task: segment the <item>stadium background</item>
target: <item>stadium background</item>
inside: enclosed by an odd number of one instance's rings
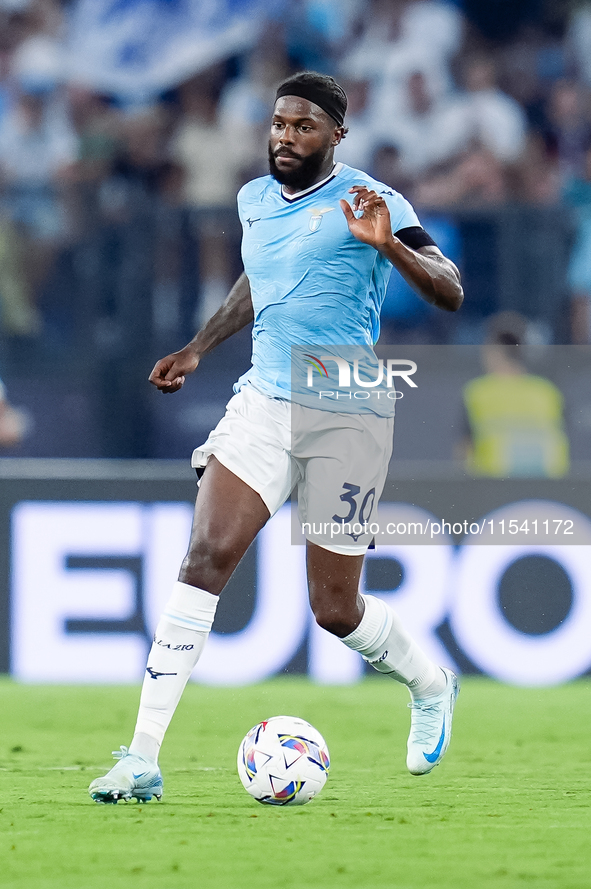
[[[189,2],[3,0],[0,6],[0,372],[10,401],[23,411],[25,435],[0,461],[0,603],[2,632],[0,668],[28,681],[139,681],[150,628],[183,549],[194,486],[187,456],[222,414],[232,383],[248,364],[249,338],[246,330],[211,354],[181,395],[163,399],[146,384],[155,359],[184,343],[219,303],[240,269],[235,193],[242,181],[265,172],[265,133],[276,82],[293,70],[308,66],[341,77],[351,97],[350,133],[339,156],[403,191],[414,203],[425,226],[462,269],[467,301],[458,316],[441,317],[413,297],[394,275],[386,298],[382,344],[402,351],[423,343],[435,351],[469,349],[456,372],[431,383],[426,414],[439,407],[437,433],[426,432],[419,407],[400,426],[386,500],[410,503],[447,519],[450,504],[460,501],[468,519],[529,499],[567,505],[582,522],[589,522],[591,406],[588,363],[565,375],[570,351],[589,344],[588,222],[591,205],[591,5],[538,0],[448,3],[437,0],[337,0]],[[460,638],[459,587],[465,548],[453,542],[371,555],[364,582],[407,611],[423,644],[465,672],[483,672],[519,684],[556,683],[590,671],[591,651],[583,633],[591,587],[583,546],[537,550],[473,579],[473,599],[489,587],[501,628],[499,660],[487,656],[494,625],[484,610],[474,638]],[[560,385],[567,400],[571,463],[565,478],[471,482],[456,454],[462,385],[477,369],[489,319],[507,308],[526,317],[528,344],[543,356],[544,373]],[[299,547],[290,555],[277,520],[234,577],[221,612],[210,662],[201,667],[203,681],[247,682],[281,671],[309,671],[318,682],[354,681],[360,664],[347,656],[330,672],[326,638],[308,624]],[[288,635],[280,633],[279,596],[294,609]],[[275,639],[276,648],[257,661],[261,638]],[[168,545],[155,548],[156,528],[166,528]],[[276,564],[292,558],[287,582]],[[555,672],[541,669],[551,657]]]

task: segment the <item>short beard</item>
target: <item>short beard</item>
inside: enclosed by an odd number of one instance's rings
[[[294,170],[282,171],[277,168],[276,161],[270,145],[269,146],[269,166],[271,176],[281,184],[297,191],[302,191],[313,185],[317,180],[326,158],[326,151],[322,149],[302,159],[299,168]]]

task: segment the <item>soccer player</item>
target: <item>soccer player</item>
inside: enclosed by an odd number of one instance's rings
[[[334,150],[345,135],[346,94],[331,77],[305,71],[287,79],[278,87],[269,143],[270,174],[244,185],[237,199],[243,230],[243,272],[222,307],[187,346],[157,362],[149,379],[162,393],[175,393],[210,350],[254,319],[252,366],[239,380],[225,415],[204,445],[194,451],[192,465],[202,472],[189,548],[171,597],[157,627],[148,660],[134,738],[107,775],[92,782],[88,791],[98,803],[162,795],[162,777],[156,761],[164,735],[211,628],[220,593],[252,541],[297,485],[300,517],[305,519],[313,507],[335,513],[344,507],[356,511],[364,494],[377,501],[383,487],[392,446],[393,420],[377,398],[358,406],[358,412],[345,412],[340,402],[331,411],[303,406],[291,392],[291,346],[348,344],[368,348],[379,336],[379,313],[390,271],[394,266],[423,299],[447,311],[457,311],[463,298],[458,270],[438,249],[403,196],[358,170],[334,162]],[[450,739],[451,719],[458,688],[454,673],[433,663],[407,633],[396,614],[381,599],[358,593],[360,575],[370,533],[334,544],[307,534],[306,555],[310,602],[316,621],[375,667],[409,687],[412,711],[407,766],[415,776],[429,772],[443,757]],[[299,425],[297,437],[290,432],[296,414]]]

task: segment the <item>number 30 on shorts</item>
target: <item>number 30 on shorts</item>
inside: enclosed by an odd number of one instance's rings
[[[360,506],[357,499],[361,492],[361,488],[357,485],[346,483],[343,486],[344,491],[340,496],[340,500],[349,505],[349,513],[345,516],[333,515],[332,520],[337,523],[342,524],[350,523],[356,521],[362,524],[369,521],[375,502],[375,486],[368,490],[362,500]],[[359,506],[359,512],[357,520],[356,514]]]

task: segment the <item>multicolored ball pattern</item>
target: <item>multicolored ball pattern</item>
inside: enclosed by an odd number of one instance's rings
[[[318,794],[326,782],[330,765],[329,751],[321,734],[305,720],[289,716],[276,716],[257,724],[246,735],[239,747],[237,762],[240,779],[247,792],[260,803],[278,806],[305,804]]]

